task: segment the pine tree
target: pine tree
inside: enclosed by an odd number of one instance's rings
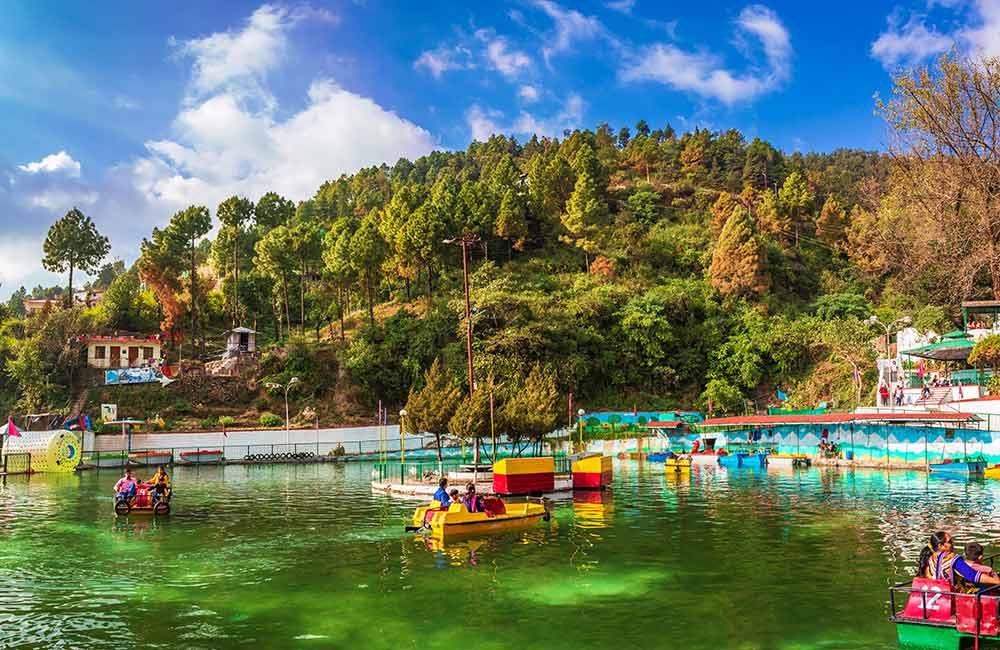
[[[770,287],[770,279],[766,272],[765,248],[760,237],[755,231],[754,221],[745,208],[737,208],[726,222],[717,243],[709,270],[709,282],[726,297],[736,297],[754,294],[761,294]]]
[[[73,277],[75,269],[85,272],[94,272],[110,250],[108,238],[100,234],[91,219],[74,207],[65,216],[54,223],[50,228],[43,246],[44,257],[42,261],[43,267],[47,270],[60,273],[68,270],[68,305],[73,306]]]
[[[810,190],[804,177],[797,170],[789,174],[781,188],[778,196],[781,209],[785,211],[794,231],[796,247],[798,246],[800,236],[805,225],[805,216],[806,212],[813,202],[814,196]]]
[[[509,259],[512,255],[513,248],[520,251],[524,248],[525,240],[528,234],[524,213],[524,208],[521,198],[515,193],[514,189],[508,189],[504,194],[496,220],[495,230],[497,235],[508,242]]]
[[[434,435],[437,443],[439,467],[442,462],[442,437],[449,429],[449,424],[462,400],[461,390],[451,379],[437,358],[424,376],[424,387],[418,390],[411,388],[406,405],[407,416],[415,431],[422,433],[426,432]]]
[[[836,247],[842,244],[845,236],[846,220],[846,213],[836,196],[830,195],[826,199],[816,220],[816,229],[818,238],[831,247]]]
[[[578,151],[573,167],[577,170],[577,179],[572,193],[567,201],[562,223],[568,234],[562,239],[584,251],[588,270],[589,268],[589,257],[596,249],[595,237],[599,226],[607,215],[607,206],[603,199],[597,182],[593,175],[591,162],[595,155],[588,145]]]

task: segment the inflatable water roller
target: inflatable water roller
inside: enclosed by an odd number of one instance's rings
[[[74,433],[67,431],[23,431],[20,437],[7,437],[4,453],[8,455],[30,453],[31,465],[31,470],[38,472],[73,472],[81,460],[82,445],[79,439]]]

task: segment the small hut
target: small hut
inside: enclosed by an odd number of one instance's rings
[[[230,357],[256,353],[256,331],[242,326],[231,329],[226,332],[227,339],[225,356]]]

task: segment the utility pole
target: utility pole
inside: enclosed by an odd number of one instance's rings
[[[468,246],[481,242],[477,235],[467,235],[456,238],[447,239],[442,242],[448,244],[460,245],[462,249],[465,306],[467,349],[467,357],[470,401],[475,391],[475,382],[472,352],[472,330],[468,265]],[[474,473],[474,483],[477,477],[480,458],[479,438],[477,435],[475,444],[474,461],[475,468]]]

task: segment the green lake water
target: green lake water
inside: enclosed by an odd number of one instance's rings
[[[114,518],[111,491],[117,475],[111,471],[9,478],[0,492],[0,648],[15,648],[568,648],[580,647],[847,649],[896,648],[886,586],[907,576],[930,530],[951,529],[960,542],[1000,540],[1000,482],[949,481],[912,473],[818,469],[790,472],[695,468],[690,478],[667,478],[661,465],[616,461],[613,491],[557,497],[553,520],[524,531],[450,544],[441,549],[402,529],[416,501],[371,494],[369,464],[176,468],[174,513],[166,518]]]

